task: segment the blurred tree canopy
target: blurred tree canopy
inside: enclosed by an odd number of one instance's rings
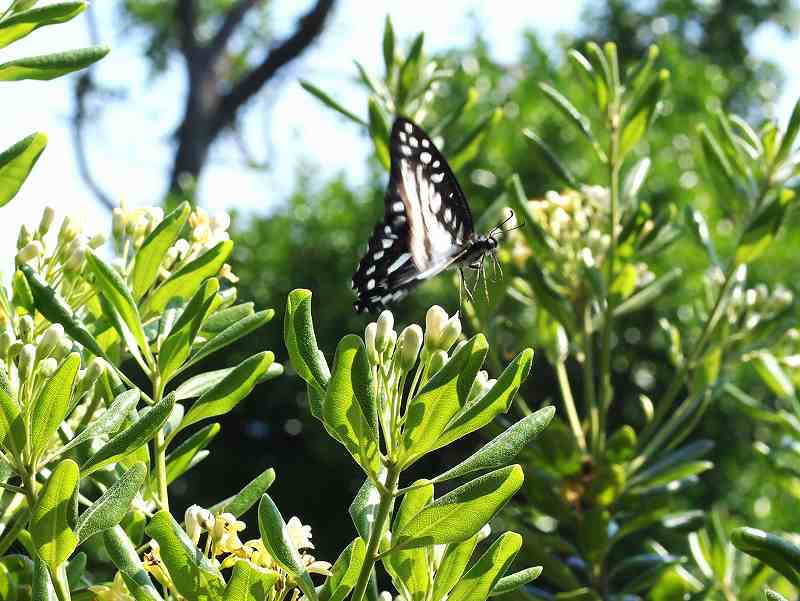
[[[562,38],[559,52],[546,48],[534,33],[525,34],[525,50],[516,64],[500,64],[492,58],[488,41],[478,36],[469,47],[451,50],[441,57],[456,70],[451,80],[442,82],[433,105],[446,106],[457,90],[475,89],[477,100],[456,125],[467,132],[486,112],[502,106],[504,118],[495,126],[477,156],[462,167],[457,175],[477,217],[501,194],[507,177],[518,172],[528,193],[538,196],[556,185],[542,166],[534,163],[519,130],[530,125],[587,179],[605,185],[605,175],[589,172],[590,163],[581,159],[588,149],[542,99],[538,82],[556,82],[559,89],[579,94],[566,62],[566,48],[587,39],[612,39],[620,46],[623,65],[640,57],[654,41],[662,49],[658,62],[674,73],[662,114],[649,137],[654,165],[646,186],[656,212],[669,219],[690,196],[701,205],[709,192],[703,188],[694,128],[724,106],[756,122],[770,111],[782,84],[776,64],[755,59],[748,49],[749,37],[760,24],[771,23],[789,30],[795,16],[789,1],[679,1],[636,2],[618,0],[592,7],[577,38]],[[354,161],[371,160],[371,184],[352,187],[342,176],[324,182],[313,176],[313,165],[299,168],[296,190],[284,206],[265,216],[238,216],[235,222],[239,243],[234,269],[242,278],[241,296],[283,312],[287,292],[300,285],[312,289],[319,347],[332,354],[336,339],[344,332],[362,330],[367,320],[353,314],[350,277],[373,225],[383,212],[382,198],[386,175],[374,157],[353,157]],[[328,506],[345,507],[361,480],[343,451],[331,449],[304,405],[305,392],[296,378],[282,378],[269,384],[269,398],[240,407],[237,424],[231,417],[220,437],[226,452],[197,469],[200,483],[205,477],[226,478],[231,490],[253,473],[252,462],[296,466],[298,470],[280,470],[278,487],[286,502],[308,508],[304,519],[321,532],[315,539],[321,558],[350,536],[351,526],[346,515],[329,515]],[[752,513],[753,499],[769,492],[746,445],[721,445],[714,460],[721,468],[694,491],[703,506],[724,497],[733,472],[745,483],[741,494],[724,500],[734,512]],[[666,345],[646,312],[631,319],[626,328],[639,334],[618,342],[614,352],[620,364],[646,363],[656,369],[665,362]],[[399,322],[420,321],[425,307],[437,302],[452,312],[458,304],[456,280],[444,275],[421,288],[394,311]],[[748,441],[754,424],[723,405],[706,418],[704,427],[710,438],[729,437]],[[680,243],[661,259],[663,268],[681,262],[690,296],[701,289],[703,275],[696,249]],[[540,355],[523,395],[533,405],[557,400],[552,371]],[[797,267],[789,243],[779,246],[784,255],[761,261],[760,280],[785,279]],[[635,410],[624,402],[643,392],[657,396],[661,391],[644,389],[627,380],[615,384],[621,398],[615,405],[620,413]],[[242,345],[241,356],[265,345],[281,348],[281,327],[273,323],[253,346]],[[709,225],[723,248],[732,229],[725,215],[715,215]],[[168,44],[154,35],[151,53],[155,66],[162,64]],[[308,502],[307,487],[325,491],[326,503]],[[204,501],[190,481],[185,503]],[[796,241],[798,233],[795,225],[783,234]],[[367,107],[346,107],[363,115]],[[666,307],[680,317],[679,306]],[[380,32],[374,32],[377,52]],[[435,108],[427,123],[435,123]]]

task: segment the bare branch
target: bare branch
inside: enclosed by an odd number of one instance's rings
[[[321,33],[326,19],[334,5],[334,0],[318,0],[310,11],[300,18],[295,33],[271,49],[261,64],[256,67],[241,79],[221,100],[212,117],[209,130],[213,139],[235,116],[239,108],[261,89],[279,70],[302,54],[304,50],[310,46]]]
[[[239,0],[228,12],[222,24],[208,46],[209,52],[212,62],[224,48],[232,35],[249,10],[255,7],[262,0]]]
[[[88,187],[98,200],[102,204],[109,210],[113,209],[115,204],[102,188],[94,177],[91,171],[85,145],[84,128],[86,121],[86,97],[91,91],[93,87],[91,76],[91,71],[86,71],[80,75],[75,87],[75,108],[72,118],[72,125],[73,145],[80,175]]]

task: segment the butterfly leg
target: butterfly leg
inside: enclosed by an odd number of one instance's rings
[[[499,272],[499,280],[503,280],[503,273],[502,266],[499,260],[496,252],[493,252],[492,255],[494,273],[496,282],[498,280],[497,275]]]

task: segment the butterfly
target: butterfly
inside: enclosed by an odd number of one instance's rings
[[[356,312],[376,312],[406,296],[414,287],[450,267],[481,269],[485,256],[494,253],[498,245],[497,236],[503,228],[495,228],[486,235],[476,235],[469,205],[450,167],[429,136],[409,119],[398,117],[393,124],[390,136],[390,177],[385,196],[385,219],[377,225],[368,243],[368,248],[353,276],[352,286],[358,297],[354,304]]]

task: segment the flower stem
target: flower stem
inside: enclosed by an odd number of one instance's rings
[[[570,425],[577,442],[581,450],[585,452],[587,447],[582,427],[577,412],[569,380],[564,361],[560,360],[556,362],[556,370],[561,393]]]
[[[380,500],[377,512],[367,544],[365,559],[360,571],[359,576],[351,597],[351,601],[362,601],[367,588],[372,570],[378,558],[379,545],[386,528],[399,482],[400,468],[397,463],[388,463],[385,484],[380,490]]]

